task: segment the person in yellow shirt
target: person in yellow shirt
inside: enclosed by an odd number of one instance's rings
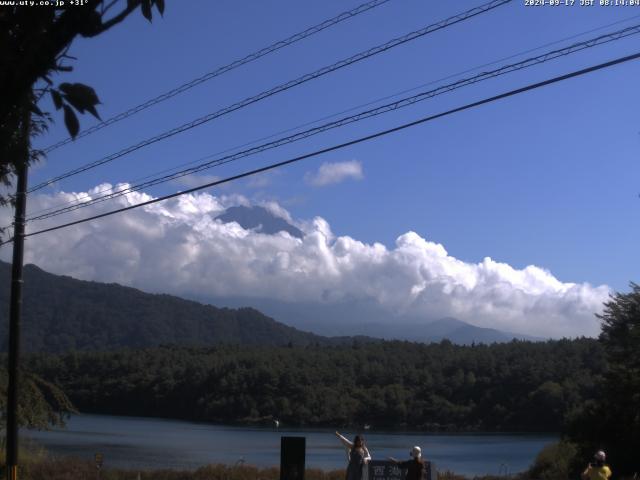
[[[593,462],[589,464],[581,476],[582,480],[608,480],[611,476],[612,473],[609,467],[605,464],[606,456],[604,451],[601,450],[595,453]]]

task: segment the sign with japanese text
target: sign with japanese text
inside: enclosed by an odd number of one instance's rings
[[[406,469],[401,468],[401,466],[389,460],[371,460],[368,465],[369,480],[405,480],[406,476]],[[422,480],[436,480],[435,470],[432,462],[425,461],[424,466]]]

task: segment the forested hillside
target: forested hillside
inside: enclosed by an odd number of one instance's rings
[[[370,424],[375,428],[470,430],[559,431],[565,419],[577,414],[585,400],[593,397],[605,368],[602,349],[595,339],[578,339],[532,343],[516,341],[507,344],[456,346],[447,341],[428,345],[404,342],[386,342],[336,347],[255,347],[223,346],[205,349],[169,347],[104,353],[86,352],[61,355],[31,355],[28,362],[30,368],[47,379],[59,383],[80,410],[86,412],[169,417],[227,423],[258,423],[277,418],[285,425],[337,426]]]
[[[535,338],[472,325],[453,318],[445,318],[431,322],[421,318],[413,318],[408,324],[386,313],[382,316],[375,308],[354,309],[345,304],[325,304],[309,302],[279,302],[267,299],[245,298],[218,298],[214,303],[236,308],[222,308],[187,300],[171,295],[150,294],[136,289],[119,285],[77,280],[68,276],[50,274],[33,265],[25,265],[25,278],[22,328],[22,342],[26,351],[63,352],[73,350],[108,350],[126,347],[141,348],[170,344],[188,346],[209,346],[222,343],[257,345],[332,345],[350,343],[354,337],[363,342],[377,340],[373,337],[391,339],[406,339],[428,343],[445,339],[461,344],[504,342],[513,339],[536,340]],[[6,350],[7,320],[10,289],[10,265],[0,261],[0,351]],[[263,307],[271,312],[272,318],[262,313]],[[310,314],[313,322],[304,321]]]
[[[278,322],[251,308],[228,309],[210,306],[168,295],[149,294],[136,289],[118,285],[76,280],[71,277],[52,275],[33,265],[27,265],[24,272],[25,278],[22,324],[22,340],[26,351],[61,352],[71,350],[102,350],[126,347],[139,348],[167,344],[203,346],[225,343],[256,345],[286,345],[290,343],[298,345],[340,343],[351,339],[329,338],[298,330]],[[0,261],[0,350],[6,350],[7,339],[10,275],[10,265]]]

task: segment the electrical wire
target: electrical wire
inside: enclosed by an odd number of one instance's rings
[[[511,64],[467,78],[384,105],[330,122],[325,124],[245,150],[216,159],[205,163],[115,191],[111,188],[107,194],[95,197],[85,201],[79,200],[78,203],[38,215],[32,214],[26,221],[33,221],[46,219],[109,200],[137,191],[199,172],[284,145],[308,138],[323,132],[406,107],[448,92],[493,78],[537,65],[590,48],[601,45],[640,33],[640,24],[633,26],[580,42]]]
[[[525,86],[452,109],[407,123],[346,142],[262,167],[186,190],[147,201],[60,225],[25,234],[25,238],[65,228],[138,208],[233,181],[281,167],[326,153],[368,141],[440,118],[506,98],[572,78],[580,76],[640,58],[640,52],[616,59]],[[1,244],[9,243],[9,239]]]
[[[55,150],[75,140],[89,135],[151,107],[210,80],[279,50],[322,31],[339,23],[384,4],[391,0],[372,0],[324,21],[305,30],[297,33],[248,55],[216,69],[160,95],[118,114],[91,127],[78,133],[75,138],[68,137],[43,149],[45,154]]]
[[[487,67],[551,46],[570,40],[636,19],[639,15],[635,15],[630,17],[569,36],[529,49],[453,74],[389,95],[322,117],[318,119],[285,129],[261,138],[254,140],[187,162],[140,177],[124,183],[130,184],[153,178],[208,159],[214,156],[223,154],[273,138],[283,134],[291,132],[343,114],[387,100],[419,89]],[[31,212],[32,217],[39,214],[59,209],[68,205],[85,203],[81,197],[49,207]],[[113,191],[113,186],[94,192],[98,195]]]
[[[191,129],[257,102],[332,72],[421,37],[489,11],[511,2],[513,0],[493,0],[484,4],[448,18],[442,21],[393,39],[387,42],[310,73],[243,100],[232,105],[194,120],[131,146],[98,160],[72,170],[45,181],[30,189],[27,193],[32,193],[53,183],[73,176],[117,159],[142,148]]]

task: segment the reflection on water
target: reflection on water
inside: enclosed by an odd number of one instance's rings
[[[343,448],[333,434],[333,430],[307,429],[233,427],[162,419],[95,415],[72,416],[65,429],[46,432],[28,431],[22,432],[45,447],[53,454],[92,459],[96,452],[103,452],[105,466],[146,469],[153,468],[194,469],[209,463],[233,464],[240,460],[259,466],[278,466],[280,457],[280,436],[306,436],[307,453],[306,461],[307,467],[330,469],[345,468],[345,456]],[[407,458],[411,446],[420,445],[426,458],[434,461],[437,469],[454,471],[461,474],[471,475],[512,473],[526,469],[543,446],[556,440],[554,435],[412,434],[367,431],[366,439],[373,458],[383,459],[387,457]],[[354,432],[343,432],[349,437]]]

